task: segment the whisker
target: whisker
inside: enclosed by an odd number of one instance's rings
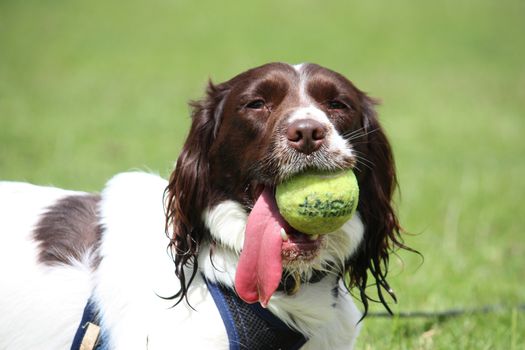
[[[358,129],[346,132],[341,135],[344,137],[350,137],[354,135],[365,131],[364,127]]]
[[[352,140],[363,137],[367,135],[367,131],[363,128],[359,128],[359,129],[349,132],[343,133],[342,136],[343,137],[348,140]]]
[[[357,172],[361,173],[363,172],[362,170],[358,165],[357,163],[355,166],[354,164],[354,168]]]
[[[357,164],[359,164],[366,168],[367,169],[371,171],[373,170],[373,167],[365,163],[361,162],[358,160]],[[362,169],[358,169],[360,170],[361,173],[362,171]]]
[[[361,128],[356,130],[349,133],[343,133],[342,136],[349,141],[350,141],[367,136],[381,129],[377,128],[366,131],[364,128]]]
[[[352,152],[356,153],[354,155],[356,159],[362,161],[360,162],[365,163],[370,166],[375,167],[375,163],[372,161],[368,159],[364,156],[362,152],[356,151],[355,150]]]
[[[355,151],[353,152],[355,152],[354,156],[356,160],[356,165],[358,164],[362,165],[368,169],[369,170],[373,170],[375,167],[376,166],[374,162],[370,160],[363,156],[361,152]]]

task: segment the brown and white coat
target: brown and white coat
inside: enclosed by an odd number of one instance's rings
[[[155,175],[137,172],[120,174],[111,179],[99,195],[10,182],[0,183],[0,349],[68,349],[88,298],[92,297],[101,311],[102,326],[107,332],[110,349],[169,349],[190,346],[197,349],[228,349],[228,340],[224,325],[202,277],[234,289],[250,213],[261,194],[271,192],[281,181],[308,169],[336,170],[353,169],[357,176],[360,189],[358,213],[336,232],[308,239],[301,233],[293,230],[282,235],[282,277],[295,276],[293,289],[278,289],[258,299],[275,315],[309,339],[303,349],[349,349],[353,347],[362,316],[341,278],[348,273],[351,286],[367,308],[366,285],[376,284],[382,302],[383,292],[392,293],[385,279],[389,252],[402,245],[399,224],[391,202],[396,183],[392,152],[374,110],[375,102],[340,74],[314,64],[293,65],[272,63],[245,72],[222,84],[210,84],[203,99],[194,103],[191,129],[169,182]],[[310,284],[312,276],[320,271],[327,275],[319,281]],[[290,254],[304,249],[310,254]],[[371,283],[367,278],[369,271],[374,278]]]

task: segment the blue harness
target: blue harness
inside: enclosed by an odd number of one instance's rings
[[[277,350],[279,349],[296,350],[303,346],[307,340],[305,336],[298,332],[292,329],[262,306],[258,303],[253,304],[249,304],[243,301],[237,296],[233,290],[211,282],[205,279],[205,280],[215,302],[226,328],[229,340],[229,350]]]
[[[307,339],[304,335],[292,329],[258,303],[252,304],[245,303],[237,296],[233,290],[211,282],[205,279],[208,288],[215,302],[226,328],[230,346],[229,350],[297,350],[305,344]],[[71,350],[79,350],[91,337],[91,345],[87,347],[94,350],[108,350],[108,343],[101,328],[97,328],[100,322],[95,302],[90,298],[85,307],[81,321],[74,338]],[[91,332],[95,327],[97,331],[94,340]]]
[[[86,348],[93,350],[108,350],[108,343],[105,339],[104,334],[98,325],[101,323],[98,317],[98,311],[93,300],[90,297],[84,309],[82,318],[74,338],[71,348],[71,350],[79,350],[83,344],[85,349]],[[86,345],[88,343],[91,345]]]

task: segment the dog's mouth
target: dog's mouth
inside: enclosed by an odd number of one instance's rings
[[[279,221],[283,226],[279,232],[283,242],[282,243],[281,254],[284,266],[300,261],[307,262],[316,258],[319,254],[324,239],[323,235],[317,235],[305,234],[294,228],[286,222],[286,221],[279,213],[275,199],[275,186],[265,185],[256,182],[252,187],[252,194],[253,201],[255,204],[267,187],[268,195],[268,200],[271,201],[271,208],[275,208],[278,210],[271,214],[281,216]]]
[[[281,237],[283,240],[281,251],[281,256],[283,260],[283,265],[293,264],[299,261],[312,261],[318,256],[324,239],[324,235],[307,235],[293,229],[287,231],[283,229],[281,232]]]
[[[268,305],[269,300],[278,287],[282,277],[283,267],[302,262],[306,263],[314,261],[320,254],[324,239],[324,235],[307,235],[298,231],[289,225],[279,212],[275,199],[274,187],[259,185],[254,188],[254,192],[256,200],[248,217],[245,233],[245,239],[236,274],[235,286],[238,294],[245,301],[249,303],[259,302],[264,306]]]

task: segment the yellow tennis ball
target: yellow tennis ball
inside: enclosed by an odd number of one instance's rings
[[[357,207],[359,195],[359,189],[356,177],[351,170],[335,172],[307,172],[296,175],[276,187],[276,200],[279,211],[284,218],[292,227],[305,234],[323,234],[335,231],[351,218]]]

